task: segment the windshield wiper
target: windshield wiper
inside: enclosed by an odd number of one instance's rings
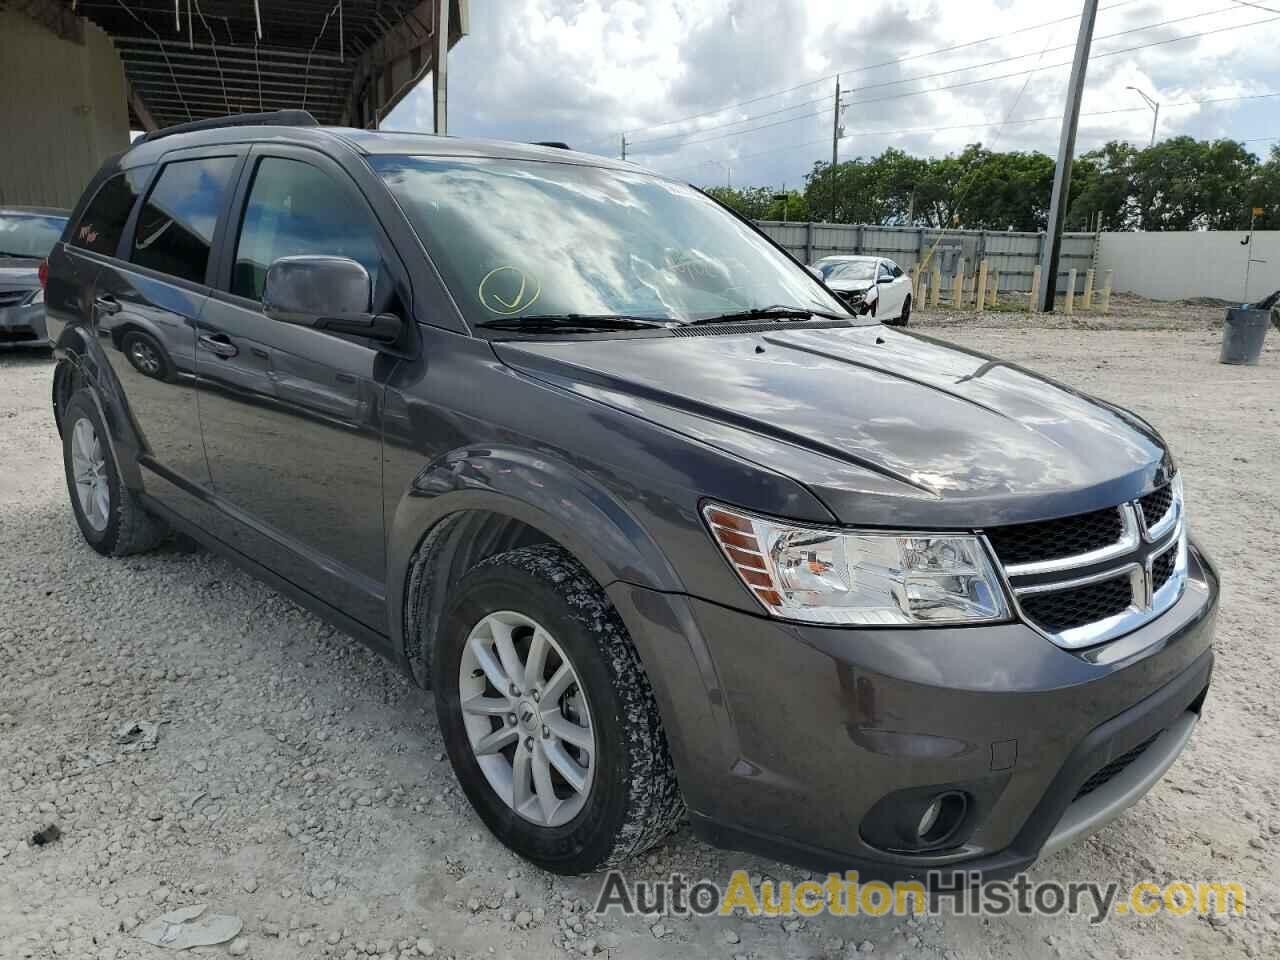
[[[672,318],[636,316],[613,314],[590,315],[586,314],[565,314],[561,315],[534,315],[518,317],[495,318],[478,322],[474,325],[485,329],[506,330],[533,333],[589,332],[657,328],[665,328],[676,321]]]
[[[848,316],[831,312],[799,306],[776,305],[723,314],[688,321],[689,325],[721,323],[762,319],[775,320],[803,320],[814,316],[830,319],[852,319]]]

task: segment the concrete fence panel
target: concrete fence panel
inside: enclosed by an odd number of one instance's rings
[[[1003,292],[1030,292],[1033,272],[1041,254],[1045,234],[1004,231],[948,230],[903,226],[756,221],[757,225],[801,263],[810,264],[826,256],[849,254],[887,257],[909,273],[933,251],[928,270],[938,269],[949,282],[962,259],[971,273],[985,259],[991,272],[999,272]],[[1077,292],[1083,293],[1083,276],[1092,267],[1097,235],[1090,233],[1064,234],[1059,270],[1058,289],[1065,293],[1071,269],[1078,270]]]
[[[1114,270],[1115,290],[1160,300],[1172,300],[1209,297],[1239,302],[1253,302],[1280,288],[1280,231],[1256,231],[1253,240],[1248,289],[1245,284],[1247,262],[1250,258],[1247,230],[1231,231],[1103,233],[1100,240],[1099,270]]]

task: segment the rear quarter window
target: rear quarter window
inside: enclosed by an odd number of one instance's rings
[[[136,168],[114,175],[103,183],[85,209],[69,239],[72,245],[95,252],[112,256],[116,254],[128,218],[149,175],[151,166]]]

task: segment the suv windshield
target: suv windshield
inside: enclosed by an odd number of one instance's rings
[[[780,306],[845,316],[849,313],[805,271],[749,227],[693,188],[646,173],[564,163],[502,159],[375,156],[369,160],[396,196],[469,322],[481,325],[498,318],[621,316],[689,321]]]
[[[0,214],[0,257],[40,259],[46,258],[60,237],[66,223],[66,218],[52,216],[28,214]]]
[[[828,283],[835,282],[850,283],[862,281],[870,282],[874,280],[876,271],[876,261],[821,261],[816,265],[823,277]]]

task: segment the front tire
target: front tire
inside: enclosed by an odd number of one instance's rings
[[[613,866],[648,849],[675,828],[684,810],[653,693],[624,625],[600,587],[576,560],[557,546],[545,544],[510,551],[482,562],[461,578],[432,655],[437,714],[450,761],[465,794],[485,824],[507,847],[544,869],[569,876]]]
[[[898,319],[891,321],[886,321],[887,324],[904,327],[908,325],[910,317],[912,304],[910,295],[905,298]]]
[[[68,401],[62,416],[65,475],[73,511],[84,539],[98,553],[108,556],[122,556],[145,551],[159,544],[167,532],[163,524],[145,512],[135,496],[125,484],[96,404],[88,390],[82,389],[75,392]]]

